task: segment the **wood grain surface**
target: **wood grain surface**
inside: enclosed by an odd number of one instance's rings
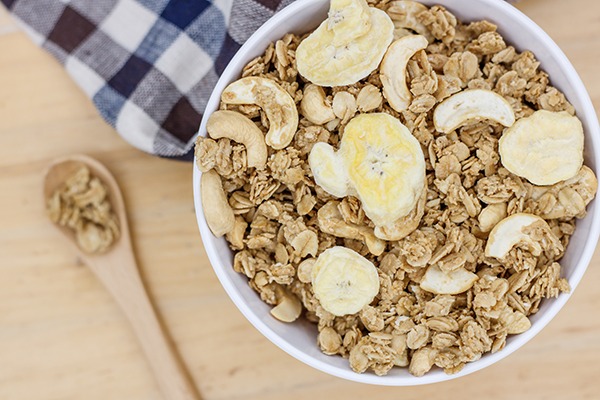
[[[600,292],[596,286],[600,279],[600,254],[596,254],[585,277],[567,305],[542,333],[513,355],[484,370],[458,380],[413,388],[385,388],[346,382],[310,368],[278,349],[252,327],[233,305],[218,282],[205,255],[196,226],[193,207],[190,164],[153,158],[130,147],[101,119],[91,103],[51,56],[35,46],[0,7],[0,399],[161,399],[158,388],[125,317],[103,287],[75,255],[46,219],[41,201],[42,172],[53,158],[76,153],[87,153],[105,163],[121,184],[129,211],[134,245],[147,288],[199,390],[205,399],[346,399],[361,398],[386,399],[457,398],[514,399],[600,399]],[[597,107],[600,103],[600,2],[593,0],[524,0],[517,6],[542,26],[559,44],[577,68]]]

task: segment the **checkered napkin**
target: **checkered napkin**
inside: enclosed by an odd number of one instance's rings
[[[93,101],[101,114],[130,144],[146,152],[161,156],[189,160],[193,159],[193,144],[207,101],[218,78],[233,55],[255,30],[274,14],[294,0],[0,0],[10,10],[33,40],[55,56]]]
[[[257,28],[275,13],[293,0],[0,0],[18,20],[34,41],[55,56],[92,100],[105,120],[114,127],[127,142],[142,150],[159,156],[189,160],[193,158],[193,142],[211,91],[228,62],[238,49]]]

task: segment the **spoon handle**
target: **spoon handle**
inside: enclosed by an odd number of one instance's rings
[[[160,388],[165,400],[197,400],[201,399],[183,365],[181,361],[177,356],[172,344],[168,339],[166,333],[155,312],[139,275],[134,256],[132,251],[112,251],[102,257],[90,258],[86,260],[99,278],[111,293],[124,312],[135,332]]]

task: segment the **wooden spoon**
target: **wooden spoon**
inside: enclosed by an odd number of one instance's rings
[[[134,329],[143,350],[149,362],[164,398],[168,400],[198,400],[200,397],[170,343],[150,301],[140,277],[131,243],[124,202],[118,185],[111,173],[98,161],[84,155],[75,155],[54,161],[45,173],[44,186],[44,199],[47,200],[59,186],[84,165],[88,167],[92,175],[96,176],[107,186],[109,198],[115,213],[119,219],[121,235],[106,253],[98,254],[89,254],[82,251],[77,245],[74,232],[67,228],[54,224],[68,240],[78,255],[93,271],[119,304]]]

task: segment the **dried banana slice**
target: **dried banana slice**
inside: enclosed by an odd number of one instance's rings
[[[271,309],[270,314],[280,321],[289,323],[295,321],[301,315],[302,309],[302,305],[300,301],[296,296],[291,293],[284,293],[281,299],[275,307]]]
[[[438,132],[447,133],[451,132],[471,120],[480,120],[487,119],[495,121],[507,127],[512,126],[515,122],[515,117],[514,112],[510,104],[500,95],[492,91],[483,89],[474,89],[472,90],[466,90],[453,95],[438,105],[434,111],[433,118],[435,127]]]
[[[311,277],[315,295],[324,309],[337,316],[352,314],[359,312],[364,306],[368,305],[379,292],[379,278],[376,267],[368,260],[352,250],[341,246],[335,246],[323,252],[317,259],[312,268]]]
[[[435,294],[457,294],[462,293],[470,289],[478,278],[477,275],[463,268],[462,268],[446,273],[440,269],[437,265],[431,265],[427,270],[420,284],[421,289],[422,289]]]
[[[553,243],[562,248],[559,241],[555,236],[546,221],[536,215],[524,213],[518,213],[510,216],[499,222],[491,231],[485,249],[485,256],[492,257],[502,261],[508,254],[513,247],[518,246],[526,249],[536,256],[540,255],[544,249]],[[534,228],[539,228],[545,234],[532,237],[531,233],[536,229]]]
[[[355,195],[361,200],[364,211],[376,226],[385,226],[412,212],[425,187],[425,163],[423,153],[419,143],[399,120],[385,113],[360,114],[351,120],[345,128],[340,147],[337,152],[328,144],[322,142],[315,144],[309,155],[309,164],[316,183],[333,196],[340,197]]]
[[[266,144],[275,149],[281,149],[286,147],[292,140],[295,134],[298,124],[298,113],[295,102],[288,92],[279,85],[270,79],[258,77],[245,77],[233,82],[226,87],[221,96],[221,100],[227,104],[255,104],[262,108],[266,114],[269,121],[269,129],[265,138]]]
[[[335,197],[340,198],[347,196],[349,192],[349,178],[344,163],[340,158],[331,145],[321,142],[317,142],[312,148],[308,158],[310,167],[316,183],[320,186],[327,192]]]
[[[427,182],[425,182],[424,189],[412,211],[403,217],[384,226],[377,226],[374,230],[374,235],[381,240],[392,241],[400,240],[407,236],[417,229],[424,214],[426,201],[427,201]]]
[[[332,45],[337,46],[342,46],[351,41],[367,33],[372,28],[370,8],[365,1],[349,0],[331,0],[327,21],[327,29],[333,33]]]
[[[409,35],[401,38],[393,42],[388,49],[381,64],[380,71],[381,73],[380,77],[383,87],[383,93],[388,102],[393,109],[399,112],[407,109],[410,104],[412,99],[412,95],[407,85],[406,80],[407,73],[406,69],[409,60],[417,51],[425,49],[428,45],[428,41],[424,36],[418,35]]]
[[[571,178],[577,174],[583,164],[583,155],[584,137],[583,128],[580,120],[566,112],[553,112],[545,110],[538,110],[528,117],[520,119],[510,128],[505,131],[499,141],[499,151],[503,166],[511,172],[528,180],[535,185],[551,185]]]
[[[302,76],[311,82],[323,86],[340,86],[353,84],[366,77],[375,70],[381,61],[386,50],[393,38],[394,26],[390,18],[384,11],[368,6],[365,0],[338,0],[332,2],[328,18],[311,34],[300,43],[296,52],[296,59],[298,71]]]
[[[312,84],[310,84],[304,87],[303,96],[300,104],[300,108],[303,116],[312,123],[318,125],[323,125],[331,121],[336,118],[331,104],[327,103],[325,92],[322,87]]]

